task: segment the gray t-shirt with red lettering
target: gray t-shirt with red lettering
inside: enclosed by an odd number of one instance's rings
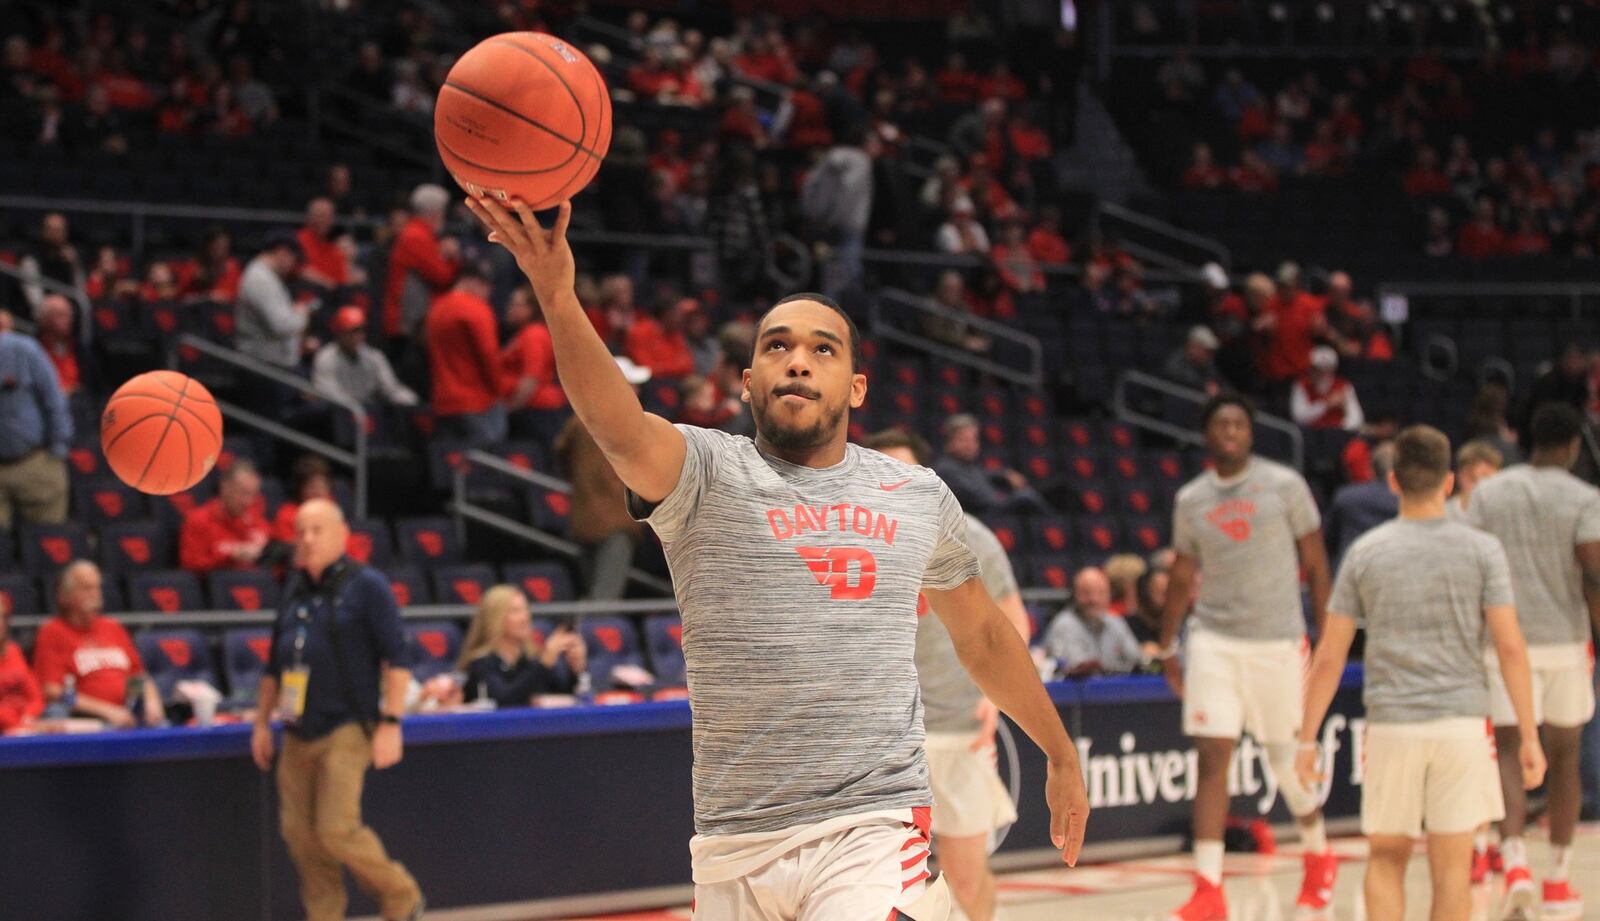
[[[919,621],[916,639],[915,656],[925,710],[924,720],[927,731],[943,733],[975,733],[982,726],[975,712],[983,694],[961,663],[948,630],[927,604],[919,606]],[[997,536],[977,518],[969,514],[966,518],[968,542],[979,563],[981,580],[991,599],[997,602],[1017,592],[1019,587],[1005,550]]]
[[[1200,561],[1200,591],[1195,610],[1197,628],[1244,640],[1297,639],[1306,634],[1299,587],[1298,539],[1320,529],[1320,516],[1306,481],[1292,468],[1254,456],[1244,472],[1225,482],[1210,470],[1184,486],[1176,495],[1172,543],[1177,552]]]
[[[935,473],[850,444],[842,461],[828,469],[796,466],[759,452],[750,438],[679,424],[688,446],[679,483],[654,509],[629,493],[630,511],[651,525],[663,542],[683,620],[683,647],[693,719],[695,825],[701,835],[770,832],[858,813],[930,805],[922,713],[914,655],[919,591],[952,589],[979,575],[960,505]]]

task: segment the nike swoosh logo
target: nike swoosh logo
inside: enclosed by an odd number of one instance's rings
[[[911,477],[898,482],[890,484],[885,484],[881,483],[879,488],[885,491],[893,491],[898,489],[911,482]]]

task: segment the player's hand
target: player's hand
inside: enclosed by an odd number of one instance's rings
[[[1184,682],[1182,665],[1178,657],[1174,655],[1167,658],[1161,662],[1163,675],[1169,687],[1176,696],[1181,699],[1184,694]]]
[[[512,211],[493,199],[468,197],[467,205],[490,232],[487,238],[509,251],[530,281],[541,303],[548,303],[547,296],[572,289],[575,275],[574,260],[566,235],[571,213],[571,202],[561,202],[552,229],[545,230],[529,206],[519,200],[512,202]]]
[[[251,737],[251,751],[254,762],[261,771],[265,772],[271,770],[275,747],[272,731],[269,724],[262,722],[257,722],[254,726]]]
[[[1545,756],[1536,733],[1532,734],[1524,734],[1519,753],[1523,784],[1526,790],[1533,790],[1543,782],[1547,765]]]
[[[403,744],[400,726],[393,723],[385,723],[379,725],[372,738],[372,762],[375,769],[382,770],[399,763],[403,754]]]
[[[1318,762],[1318,751],[1315,745],[1300,747],[1297,752],[1294,767],[1298,778],[1303,788],[1310,790],[1317,788],[1327,778],[1321,773]]]
[[[1081,770],[1075,756],[1068,763],[1049,762],[1047,779],[1046,798],[1051,814],[1051,839],[1055,847],[1062,850],[1064,863],[1075,867],[1081,850],[1090,811],[1088,798]]]
[[[980,728],[968,748],[976,753],[994,749],[1000,709],[986,697],[982,697],[975,708],[974,716],[980,723]]]

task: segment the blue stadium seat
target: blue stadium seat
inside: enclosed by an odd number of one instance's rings
[[[1182,455],[1176,451],[1157,451],[1145,453],[1146,467],[1151,475],[1167,482],[1180,485],[1187,480],[1187,469]]]
[[[1058,554],[1035,554],[1031,559],[1032,584],[1052,588],[1063,589],[1071,587],[1072,568],[1065,556]]]
[[[1091,515],[1099,515],[1109,511],[1111,504],[1111,491],[1105,482],[1095,479],[1085,479],[1076,484],[1075,491],[1081,512]]]
[[[207,578],[209,595],[212,606],[217,609],[252,612],[257,611],[276,611],[280,597],[280,586],[269,571],[263,570],[222,570],[211,573]]]
[[[151,572],[138,572],[127,575],[126,579],[129,608],[134,611],[171,613],[183,611],[204,609],[204,602],[199,582],[194,573],[183,570],[164,570]]]
[[[1078,419],[1070,419],[1062,422],[1060,430],[1060,442],[1070,450],[1082,451],[1100,447],[1095,429],[1090,421]]]
[[[214,477],[208,477],[187,491],[163,496],[151,497],[151,503],[157,510],[158,516],[172,533],[178,532],[188,512],[210,500],[215,494]]]
[[[1062,467],[1066,473],[1080,480],[1095,480],[1101,476],[1103,464],[1102,454],[1098,449],[1071,447],[1061,457]]]
[[[537,485],[528,485],[525,495],[531,524],[537,529],[563,535],[567,533],[571,510],[571,498],[569,493],[562,492]]]
[[[1074,546],[1082,553],[1104,555],[1114,553],[1121,549],[1123,542],[1121,519],[1108,515],[1092,514],[1080,517],[1075,522]]]
[[[407,638],[408,659],[413,677],[420,682],[425,682],[436,675],[454,671],[462,639],[460,628],[452,622],[440,621],[436,622],[406,623],[405,630]]]
[[[199,630],[185,628],[160,628],[141,631],[134,638],[135,644],[147,672],[156,685],[164,702],[173,700],[175,686],[179,680],[193,680],[202,681],[215,687],[220,686],[207,641]]]
[[[69,447],[67,459],[72,476],[88,478],[102,476],[109,471],[96,439],[91,441],[75,442]]]
[[[435,599],[442,604],[457,604],[476,605],[487,590],[496,583],[493,567],[483,563],[459,563],[436,566],[430,571]]]
[[[18,527],[18,542],[23,570],[38,576],[47,576],[73,559],[90,558],[90,547],[86,527],[77,521],[59,524],[23,524]]]
[[[572,577],[566,566],[557,562],[536,562],[538,563],[508,564],[503,568],[504,580],[522,589],[532,603],[566,602],[574,599],[576,594]]]
[[[1023,448],[1017,452],[1019,470],[1036,484],[1053,479],[1060,473],[1054,451],[1047,449]]]
[[[1135,479],[1117,483],[1115,509],[1123,514],[1136,515],[1160,514],[1166,511],[1165,494],[1150,481],[1143,479]]]
[[[1140,457],[1136,451],[1132,449],[1116,448],[1107,453],[1107,468],[1110,475],[1116,479],[1124,481],[1134,480],[1140,478],[1144,472]]]
[[[99,530],[99,561],[106,571],[112,573],[165,569],[172,566],[171,538],[160,521],[144,520],[140,521],[127,521],[102,525]]]
[[[97,477],[87,482],[81,482],[73,487],[73,512],[75,520],[91,524],[100,524],[140,519],[147,517],[149,513],[147,496],[132,489],[113,477]]]
[[[380,570],[387,578],[392,592],[398,604],[403,607],[413,605],[424,605],[432,603],[432,593],[420,568],[412,565],[393,565]]]
[[[417,564],[436,565],[459,562],[461,558],[461,549],[454,522],[445,517],[417,517],[399,519],[396,523],[396,533],[400,556],[405,561]]]
[[[230,697],[253,700],[270,655],[271,629],[264,627],[226,629],[223,638],[223,665]]]
[[[393,558],[393,548],[388,523],[380,519],[371,519],[363,521],[354,521],[349,524],[350,534],[346,552],[352,559],[381,569],[389,565]]]
[[[588,652],[588,669],[594,689],[597,693],[612,688],[611,672],[614,667],[626,664],[646,668],[635,627],[629,619],[618,617],[593,617],[579,620],[579,630],[585,641]]]
[[[1147,515],[1145,516],[1129,516],[1124,519],[1123,530],[1126,541],[1143,554],[1147,554],[1166,546],[1169,540],[1167,520],[1159,516]]]
[[[0,573],[0,596],[11,615],[26,616],[38,615],[46,613],[45,606],[40,605],[40,595],[32,577],[16,572]]]
[[[686,682],[685,663],[682,650],[682,626],[680,617],[675,614],[657,614],[645,618],[645,633],[653,671],[660,685],[682,685]]]
[[[1059,554],[1068,551],[1071,546],[1071,529],[1065,516],[1057,514],[1052,515],[1036,514],[1029,518],[1029,545],[1036,554]]]

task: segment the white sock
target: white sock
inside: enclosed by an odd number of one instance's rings
[[[1509,868],[1514,867],[1527,868],[1527,854],[1524,840],[1520,837],[1503,837],[1501,844],[1501,851],[1504,865]]]
[[[1220,840],[1197,840],[1194,845],[1194,855],[1198,875],[1214,885],[1220,885],[1222,878],[1222,870],[1224,851],[1224,843]]]
[[[1548,880],[1558,882],[1566,881],[1569,877],[1572,847],[1568,846],[1552,846],[1550,854],[1550,869],[1546,876]]]
[[[1475,852],[1486,852],[1488,845],[1488,831],[1477,831],[1473,838],[1473,847]]]
[[[1329,849],[1326,832],[1325,823],[1322,817],[1318,815],[1310,826],[1303,824],[1299,825],[1301,841],[1307,853],[1314,854],[1322,854],[1327,853]]]

